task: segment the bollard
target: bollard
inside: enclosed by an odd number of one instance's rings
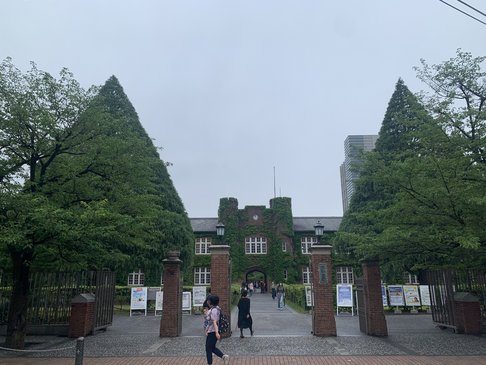
[[[79,337],[76,342],[75,359],[75,365],[81,365],[83,364],[84,350],[84,337]]]

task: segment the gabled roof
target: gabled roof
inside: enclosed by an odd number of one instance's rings
[[[216,226],[218,222],[218,218],[190,218],[190,221],[193,232],[216,232]]]
[[[342,219],[342,217],[293,217],[293,227],[295,232],[301,232],[314,231],[314,226],[319,220],[324,226],[324,231],[329,232],[333,232],[338,230]],[[190,218],[191,225],[193,232],[198,232],[200,233],[205,232],[209,233],[211,232],[216,233],[216,226],[218,222],[218,218]]]
[[[296,232],[314,231],[314,225],[319,221],[324,227],[324,231],[329,232],[334,232],[338,230],[343,217],[293,217],[293,227]]]

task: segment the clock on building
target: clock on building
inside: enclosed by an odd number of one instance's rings
[[[254,214],[253,216],[253,220],[257,221],[259,217],[257,214]]]

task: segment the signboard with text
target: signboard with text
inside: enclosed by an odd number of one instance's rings
[[[313,295],[312,291],[311,286],[305,286],[306,305],[308,307],[312,307],[313,305]]]
[[[353,316],[354,314],[353,291],[353,286],[350,284],[337,284],[336,287],[336,306],[337,304],[336,312],[339,316],[339,308],[351,308],[351,312]]]
[[[351,284],[338,284],[337,286],[336,284],[337,296],[337,306],[340,307],[353,307],[353,289]]]
[[[157,292],[156,293],[156,298],[155,311],[162,311],[163,309],[163,291],[159,291]]]
[[[147,313],[147,288],[145,287],[132,287],[131,290],[131,294],[130,315],[131,315],[133,310],[141,310],[145,311],[145,316]]]
[[[430,295],[429,286],[427,285],[421,285],[419,286],[420,292],[420,294],[422,305],[427,306],[431,306],[431,302]]]
[[[418,286],[414,285],[405,285],[404,284],[403,289],[405,300],[405,302],[407,306],[419,306],[421,305],[420,300]]]
[[[383,284],[381,287],[382,297],[383,307],[388,306],[388,300],[385,286]]]
[[[204,287],[193,287],[193,306],[195,307],[199,307],[203,306],[203,304],[206,298],[206,287],[202,286]]]
[[[390,285],[388,286],[389,300],[390,306],[404,306],[405,304],[403,294],[403,287],[400,285]]]
[[[182,299],[182,310],[185,311],[190,311],[191,313],[192,308],[191,293],[192,292],[183,292]]]

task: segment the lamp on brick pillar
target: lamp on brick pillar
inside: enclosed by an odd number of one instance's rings
[[[162,261],[164,269],[164,287],[163,304],[162,317],[160,323],[160,337],[176,337],[181,335],[182,329],[182,296],[181,273],[181,267],[182,261],[179,259],[180,255],[180,251],[171,251],[167,253],[167,258]]]
[[[334,315],[332,277],[332,269],[331,246],[321,244],[321,238],[324,232],[324,225],[318,220],[314,226],[315,234],[317,243],[311,246],[311,252],[310,263],[312,275],[312,293],[314,297],[314,304],[312,320],[312,327],[314,336],[336,336],[336,325]]]
[[[318,220],[314,226],[315,234],[315,235],[317,238],[317,243],[320,244],[320,239],[323,235],[324,231],[324,225]]]
[[[210,249],[211,255],[211,293],[219,297],[219,305],[223,312],[227,314],[230,321],[231,303],[231,296],[230,292],[231,288],[230,251],[230,247],[224,244],[225,225],[220,221],[216,226],[216,234],[218,238],[218,245],[212,245]],[[223,334],[222,337],[227,337],[231,336],[230,330],[229,333]]]
[[[216,233],[218,237],[219,241],[219,244],[223,244],[223,239],[225,231],[225,226],[223,223],[219,222],[216,226]]]

